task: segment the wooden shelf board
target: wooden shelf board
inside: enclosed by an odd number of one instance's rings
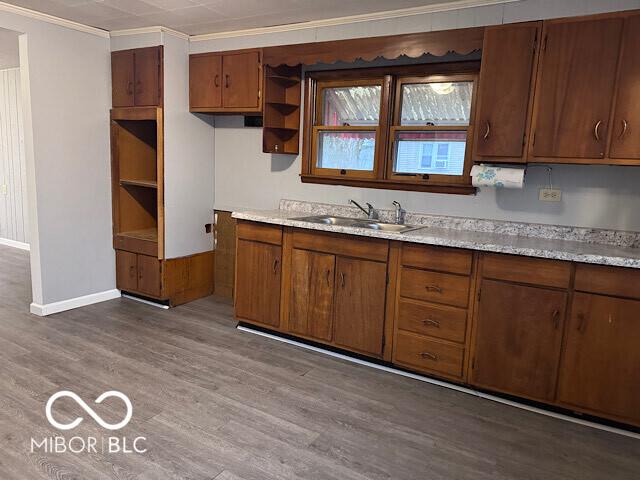
[[[291,77],[275,75],[267,75],[266,78],[271,79],[283,86],[287,87],[290,86],[294,86],[300,83],[302,79],[295,77]]]
[[[147,188],[158,189],[157,181],[153,180],[142,180],[124,179],[120,179],[120,185],[127,186],[134,186]]]
[[[265,125],[263,128],[272,130],[276,131],[280,131],[284,133],[289,133],[294,134],[299,132],[299,129],[297,128],[280,127],[272,126]]]
[[[284,114],[288,114],[291,113],[297,109],[300,108],[300,105],[282,102],[275,102],[267,101],[266,104],[275,108],[280,112]]]
[[[150,228],[146,229],[124,232],[119,232],[117,235],[124,237],[134,238],[136,239],[148,241],[156,243],[158,242],[158,233],[157,228]]]

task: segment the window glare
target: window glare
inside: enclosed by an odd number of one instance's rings
[[[381,95],[381,85],[372,85],[370,86],[361,86],[330,88],[324,88],[323,109],[323,125],[330,126],[377,126],[379,122]]]
[[[457,125],[462,126],[469,125],[473,86],[473,82],[433,82],[435,83],[407,84],[402,85],[402,92],[401,125],[406,126],[453,126]]]

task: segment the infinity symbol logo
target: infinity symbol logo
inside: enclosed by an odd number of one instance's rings
[[[132,416],[132,404],[126,395],[118,391],[107,391],[100,395],[95,401],[96,404],[100,404],[106,399],[112,397],[116,397],[122,400],[125,404],[127,408],[127,412],[125,417],[121,422],[114,424],[110,424],[106,422],[86,403],[76,394],[70,391],[60,391],[50,397],[46,405],[46,416],[51,425],[60,430],[69,430],[75,428],[84,420],[83,417],[79,417],[69,424],[61,424],[54,419],[51,412],[53,404],[60,398],[65,397],[71,398],[79,405],[102,427],[109,430],[117,430],[122,428],[128,424]]]

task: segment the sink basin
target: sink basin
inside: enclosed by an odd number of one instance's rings
[[[381,222],[373,220],[358,218],[339,217],[323,215],[316,216],[312,216],[293,218],[292,220],[321,224],[362,228],[387,232],[402,233],[424,228],[421,226],[407,225],[403,225]]]

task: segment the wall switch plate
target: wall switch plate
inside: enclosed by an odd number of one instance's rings
[[[557,189],[544,188],[539,190],[539,201],[556,202],[560,202],[562,197],[561,190]]]

